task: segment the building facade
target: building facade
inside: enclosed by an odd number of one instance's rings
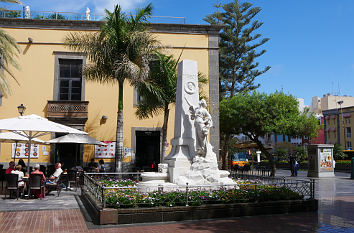
[[[18,116],[17,106],[23,103],[26,107],[26,114],[36,114],[56,122],[84,130],[91,136],[101,141],[115,141],[118,94],[118,84],[103,84],[87,81],[81,72],[85,64],[89,62],[85,54],[71,51],[64,45],[63,40],[69,32],[93,33],[98,31],[102,22],[92,21],[48,20],[18,19],[0,19],[0,27],[7,33],[15,38],[21,49],[21,53],[18,59],[21,70],[14,70],[16,78],[20,85],[9,78],[12,92],[9,97],[1,99],[0,114],[1,119]],[[204,25],[170,24],[150,24],[150,31],[166,48],[163,53],[172,54],[177,58],[182,52],[181,59],[197,60],[199,71],[209,78],[209,83],[202,87],[204,92],[208,96],[209,110],[214,120],[214,126],[211,130],[210,139],[216,153],[219,153],[219,125],[218,121],[219,97],[218,35],[219,27]],[[161,129],[163,122],[163,115],[143,120],[139,120],[135,115],[138,96],[134,88],[125,81],[124,86],[124,134],[123,138],[124,154],[123,162],[133,168],[140,169],[150,167],[152,163],[159,163],[159,157],[161,142]],[[99,159],[104,157],[98,155],[97,148],[91,145],[64,144],[39,146],[37,158],[32,159],[33,163],[47,164],[60,161],[64,162],[64,167],[68,168],[79,162],[84,165],[92,158]],[[6,164],[13,159],[14,153],[13,145],[1,143],[0,162]],[[173,137],[174,123],[174,106],[171,104],[168,131],[168,142]],[[114,162],[114,158],[108,156],[103,159],[109,164]],[[41,139],[47,140],[60,136],[58,133]]]
[[[344,147],[347,152],[351,152],[353,148],[354,142],[351,132],[354,126],[354,106],[351,107],[339,108],[327,110],[323,111],[324,119],[324,131],[325,143],[330,144],[340,144]]]

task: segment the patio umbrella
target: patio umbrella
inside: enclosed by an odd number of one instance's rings
[[[47,141],[49,142],[47,143],[74,143],[83,144],[102,145],[107,145],[87,135],[81,134],[68,134],[63,136]]]
[[[52,133],[68,133],[83,134],[87,134],[87,133],[67,126],[57,123],[50,121],[47,119],[34,114],[31,115],[21,116],[15,118],[11,118],[5,119],[0,120],[0,130],[6,130],[18,134],[27,138],[29,146],[28,148],[30,153],[31,149],[32,140],[37,137]],[[28,171],[29,173],[30,161],[30,154],[29,152],[28,160]]]
[[[0,142],[11,143],[16,143],[15,149],[16,147],[17,149],[17,143],[28,143],[28,138],[25,137],[19,134],[18,134],[11,132],[2,132],[4,133],[0,133]],[[48,143],[44,141],[37,138],[33,138],[32,141],[33,142],[41,144],[46,144]],[[16,157],[16,150],[14,153],[14,160]]]
[[[107,145],[87,135],[81,134],[68,134],[63,136],[47,141],[49,142],[47,143],[55,144],[55,143],[59,144],[63,143],[82,144],[101,145]],[[75,154],[76,156],[78,152],[78,148],[76,145],[75,150]]]

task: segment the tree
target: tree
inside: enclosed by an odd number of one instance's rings
[[[54,14],[52,14],[47,17],[47,19],[52,19],[65,20],[66,19],[64,15],[56,13]]]
[[[175,103],[177,83],[177,67],[181,53],[178,59],[174,59],[173,56],[165,55],[159,52],[155,52],[156,58],[150,65],[151,70],[150,71],[149,78],[137,84],[137,90],[142,99],[139,101],[136,114],[140,119],[143,119],[157,115],[163,112],[164,118],[162,129],[161,159],[166,157],[167,143],[167,132],[169,113],[169,105]],[[200,73],[198,73],[198,77],[199,87],[209,81]],[[202,93],[202,88],[199,88],[200,97],[205,98]]]
[[[136,114],[140,119],[144,119],[159,114],[163,111],[164,119],[162,129],[161,159],[166,156],[167,130],[169,114],[169,104],[175,103],[177,78],[177,68],[178,60],[173,59],[173,56],[168,56],[158,52],[155,52],[156,60],[150,64],[151,69],[150,73],[149,78],[142,82],[137,85],[137,90],[142,99],[139,101],[137,109]]]
[[[220,75],[219,85],[221,98],[232,98],[236,93],[240,92],[253,90],[259,87],[259,84],[254,84],[255,78],[268,71],[270,69],[269,65],[262,69],[259,68],[259,63],[255,60],[266,52],[264,49],[260,50],[260,47],[270,39],[266,38],[261,39],[261,34],[255,32],[264,24],[254,19],[261,10],[261,7],[252,7],[252,4],[246,2],[242,3],[236,0],[226,4],[216,4],[217,12],[207,16],[204,20],[213,25],[221,25],[219,49],[220,53],[219,59]],[[221,149],[222,147],[221,157],[227,157],[231,136],[221,131]],[[227,165],[223,164],[223,169]]]
[[[346,154],[342,151],[344,151],[344,147],[340,144],[336,143],[337,144],[334,144],[333,152],[334,156],[334,159],[337,160],[341,160],[345,158],[346,156]]]
[[[313,120],[314,116],[312,114],[305,119],[298,109],[298,102],[293,96],[278,92],[269,95],[262,93],[253,92],[249,93],[239,93],[232,98],[222,100],[220,104],[220,127],[223,132],[230,135],[242,133],[247,136],[253,141],[272,164],[272,171],[271,175],[275,176],[275,163],[272,155],[264,146],[260,139],[268,134],[282,134],[292,136],[297,136],[302,135],[305,133],[309,136],[317,133],[318,122]],[[222,158],[224,163],[228,160],[227,155]],[[305,131],[304,128],[298,126],[302,124],[308,127]]]
[[[266,43],[270,39],[266,38],[260,39],[262,34],[253,34],[264,24],[253,18],[261,11],[261,7],[252,7],[252,4],[245,2],[240,4],[238,0],[234,0],[233,2],[222,5],[215,5],[218,9],[217,12],[207,16],[204,20],[213,25],[221,25],[222,29],[220,33],[220,44],[219,42],[220,52],[219,62],[220,70],[220,96],[232,98],[237,92],[253,90],[260,86],[254,83],[255,78],[269,70],[271,68],[268,66],[263,69],[258,69],[259,63],[254,60],[267,52],[264,49],[259,51],[259,47]],[[220,13],[219,11],[220,6],[224,10]]]
[[[20,49],[17,44],[14,38],[6,33],[1,28],[0,31],[0,58],[1,56],[0,68],[2,69],[15,80],[17,84],[19,84],[18,83],[15,77],[10,68],[11,66],[15,68],[15,69],[19,69],[19,66],[16,60],[20,52]],[[7,80],[4,72],[0,72],[0,89],[1,93],[0,94],[6,96],[11,93],[11,90]],[[21,4],[21,2],[16,0],[0,0],[0,2],[4,2]]]
[[[115,168],[118,173],[122,171],[123,135],[123,84],[126,79],[133,85],[144,79],[146,79],[149,73],[149,63],[153,52],[159,44],[152,36],[149,32],[146,26],[147,19],[151,16],[152,8],[151,3],[144,8],[139,10],[134,16],[123,13],[121,7],[117,5],[112,13],[106,9],[106,19],[99,32],[90,34],[86,33],[70,33],[65,39],[66,45],[71,49],[77,51],[85,52],[91,62],[84,69],[84,74],[87,79],[103,83],[118,83],[118,93],[119,91],[117,120],[116,139]]]

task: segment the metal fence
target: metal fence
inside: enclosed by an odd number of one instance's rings
[[[26,15],[23,10],[10,10],[2,9],[0,12],[0,18],[25,18],[29,19],[52,20],[82,20],[97,21],[101,21],[105,19],[105,15],[95,14],[90,14],[89,17],[85,13],[69,12],[44,11],[30,11],[30,14]],[[160,16],[151,16],[149,22],[154,23],[171,23],[186,24],[186,17]]]
[[[269,200],[276,199],[280,189],[285,188],[292,191],[285,191],[282,195],[282,199],[298,199],[298,193],[305,199],[313,199],[315,186],[314,180],[292,180],[283,178],[279,179],[268,178],[252,176],[247,178],[243,183],[235,185],[194,185],[170,186],[155,185],[151,183],[145,193],[139,192],[137,186],[105,186],[96,181],[104,179],[108,180],[113,179],[129,179],[135,181],[140,181],[140,173],[84,173],[84,185],[81,190],[87,193],[99,203],[102,208],[111,207],[119,205],[120,208],[139,207],[166,206],[182,206],[223,203],[237,203],[261,201],[265,199]],[[118,192],[122,195],[115,196]],[[267,188],[267,192],[263,191]]]

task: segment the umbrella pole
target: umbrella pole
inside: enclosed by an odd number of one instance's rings
[[[17,141],[15,141],[15,145],[14,154],[14,161],[16,165],[16,153],[17,145]]]
[[[27,171],[29,175],[30,173],[30,157],[31,151],[32,137],[32,131],[29,131],[29,148],[28,146],[29,152],[28,156]]]

